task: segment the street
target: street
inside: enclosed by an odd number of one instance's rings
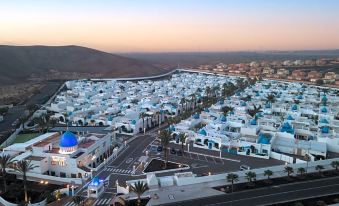
[[[208,206],[219,206],[224,205],[241,206],[245,206],[252,205],[250,206],[261,205],[269,205],[303,199],[334,194],[338,194],[339,188],[339,177],[334,177],[330,178],[327,178],[315,180],[276,186],[266,187],[258,189],[255,189],[221,195],[187,201],[180,202],[176,202],[172,204],[167,204],[165,205],[197,206],[195,205]]]

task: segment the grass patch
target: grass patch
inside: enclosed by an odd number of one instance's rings
[[[38,136],[42,134],[40,133],[31,133],[29,134],[21,134],[17,135],[17,136],[13,143],[24,143],[32,139],[37,137]]]

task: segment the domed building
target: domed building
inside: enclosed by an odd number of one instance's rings
[[[78,143],[76,135],[75,135],[71,132],[70,131],[66,131],[61,137],[59,142],[60,150],[59,152],[62,154],[70,154],[76,151],[78,147]]]

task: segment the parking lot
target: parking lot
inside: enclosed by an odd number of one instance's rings
[[[179,144],[170,143],[169,148],[169,155],[168,160],[189,165],[191,171],[197,174],[206,174],[207,172],[216,173],[235,171],[238,171],[241,165],[246,165],[252,168],[256,168],[266,166],[271,166],[276,165],[283,164],[283,162],[278,160],[270,159],[269,160],[256,158],[237,155],[224,154],[223,152],[220,158],[220,152],[197,148],[191,147],[189,153],[186,146],[184,146],[184,152],[182,152],[182,146]],[[159,140],[153,140],[145,149],[145,154],[147,150],[149,156],[152,158],[163,158],[164,154]]]

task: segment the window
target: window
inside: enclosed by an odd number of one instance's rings
[[[51,176],[55,176],[55,172],[53,171],[51,171]]]
[[[66,177],[66,173],[62,172],[60,172],[60,177]]]
[[[71,174],[71,178],[76,178],[76,174]]]

